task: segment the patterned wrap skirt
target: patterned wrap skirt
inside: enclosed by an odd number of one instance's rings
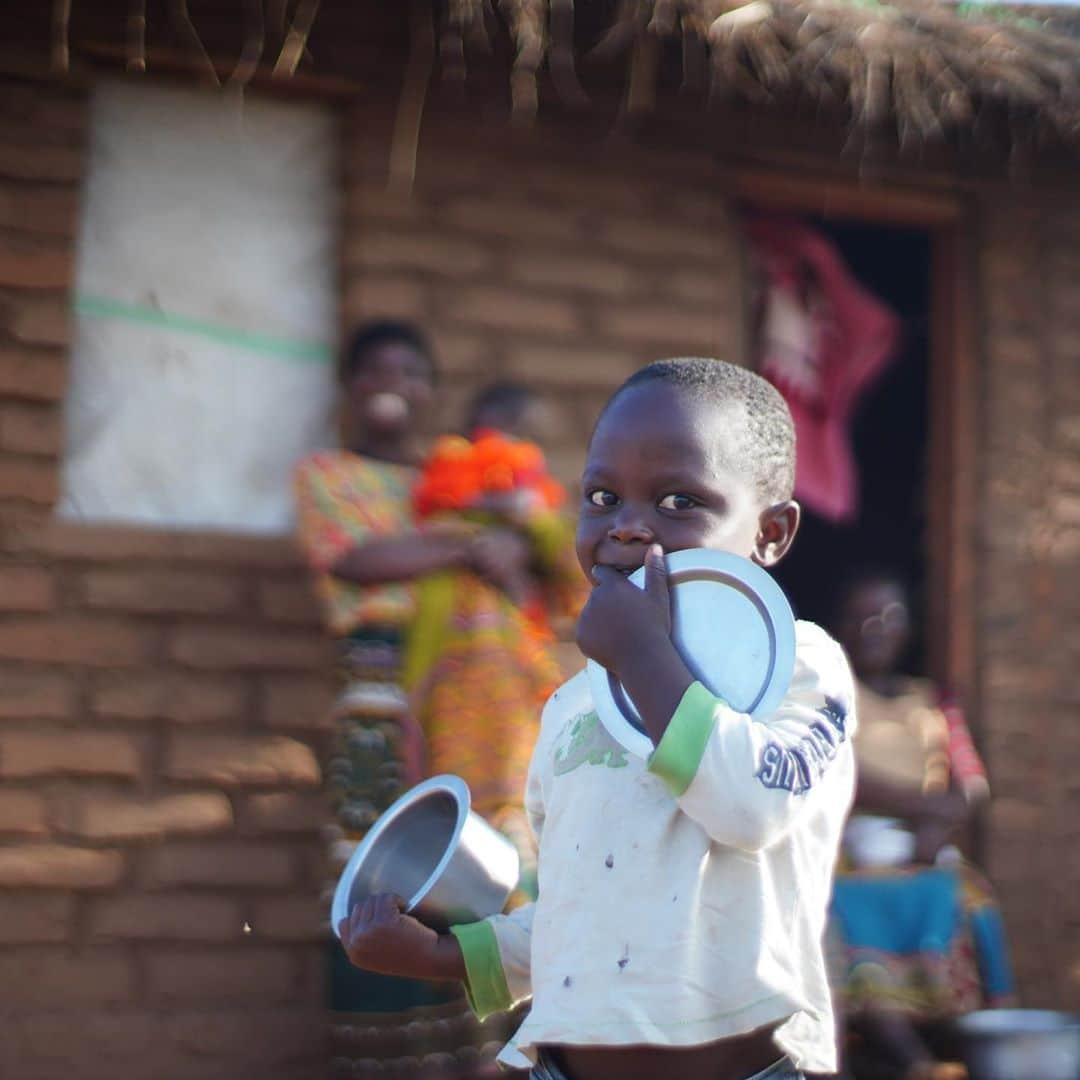
[[[372,974],[351,966],[337,938],[329,934],[328,953],[331,1077],[470,1077],[487,1074],[499,1050],[521,1021],[516,1013],[479,1022],[469,1008],[461,987]],[[343,640],[340,661],[341,692],[335,708],[333,748],[324,773],[334,815],[328,830],[327,887],[324,908],[328,914],[335,881],[360,839],[376,820],[407,788],[402,720],[408,718],[408,702],[399,684],[403,637],[397,629],[368,629]]]
[[[828,940],[831,980],[847,1015],[854,1018],[864,1013],[899,1013],[916,1020],[940,1020],[1008,1002],[1015,991],[1002,920],[990,886],[972,866],[961,863],[948,867],[887,869],[839,872],[835,880]]]

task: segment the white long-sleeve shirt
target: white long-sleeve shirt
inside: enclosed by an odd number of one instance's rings
[[[518,1066],[534,1060],[541,1044],[691,1047],[780,1023],[775,1042],[801,1068],[825,1073],[835,1070],[835,1038],[821,942],[833,868],[854,785],[852,676],[840,647],[818,626],[799,622],[795,674],[782,706],[764,721],[734,711],[698,683],[688,690],[659,745],[647,762],[624,751],[599,722],[584,673],[568,681],[547,702],[527,784],[526,806],[539,843],[539,899],[511,914],[453,928],[464,952],[470,999],[482,1016],[532,996],[531,1011],[499,1060]]]

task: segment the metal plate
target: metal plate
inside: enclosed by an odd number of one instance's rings
[[[666,556],[672,598],[673,642],[697,680],[737,711],[760,717],[772,714],[784,698],[795,668],[795,626],[791,608],[780,587],[766,571],[746,558],[714,550],[691,549]],[[588,680],[599,718],[607,730],[625,749],[644,759],[655,749],[631,700],[620,683],[608,671],[590,659],[587,665]],[[636,586],[644,587],[644,567],[628,578]]]

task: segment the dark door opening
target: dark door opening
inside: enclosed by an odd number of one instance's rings
[[[896,313],[902,324],[894,358],[858,401],[849,432],[858,471],[859,508],[857,519],[849,524],[835,524],[805,509],[801,532],[789,556],[775,571],[799,616],[829,626],[837,585],[854,570],[867,565],[895,571],[908,583],[917,604],[927,582],[927,488],[929,416],[929,359],[931,235],[920,229],[841,222],[812,217],[804,219],[827,235],[859,281]],[[925,668],[920,634],[911,663],[920,671]]]

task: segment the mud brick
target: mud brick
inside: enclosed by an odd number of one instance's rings
[[[10,619],[0,623],[0,659],[100,667],[123,667],[133,665],[144,659],[151,644],[145,629],[130,621],[69,615],[62,616]]]
[[[52,1009],[67,1008],[81,1004],[101,1006],[129,1001],[135,991],[135,974],[131,959],[115,949],[92,948],[75,951],[53,945],[33,945],[0,950],[0,985],[4,986],[5,1009],[19,1010],[33,1006]]]
[[[0,611],[25,612],[43,612],[52,608],[55,601],[55,592],[52,574],[45,569],[37,567],[15,566],[0,567]]]
[[[170,778],[182,781],[200,781],[231,789],[249,786],[311,786],[319,783],[321,775],[317,762],[310,748],[297,740],[281,736],[263,736],[175,735],[170,744],[164,773]]]
[[[244,595],[244,583],[235,576],[175,570],[127,570],[103,569],[88,572],[82,580],[84,603],[90,608],[138,613],[169,614],[222,614],[240,610]]]
[[[456,289],[446,294],[441,306],[442,315],[445,319],[474,325],[506,333],[536,333],[566,335],[580,328],[581,320],[575,305],[569,301],[548,296],[538,296],[532,291],[480,285]]]
[[[142,841],[159,840],[167,836],[210,834],[228,829],[233,823],[233,809],[227,797],[219,792],[193,792],[147,798],[98,792],[74,794],[57,814],[59,826],[70,835],[95,842],[110,841]]]
[[[93,850],[58,844],[37,844],[0,848],[0,888],[29,889],[60,889],[77,890],[107,888],[116,884],[121,878],[124,871],[124,858],[120,852],[108,850]]]
[[[244,927],[234,901],[230,898],[202,893],[173,891],[162,895],[144,894],[130,894],[96,898],[89,912],[89,935],[94,942],[117,941],[160,941],[226,942],[242,940]]]
[[[0,945],[20,945],[63,942],[69,938],[75,901],[71,892],[46,893],[3,891],[0,895]]]
[[[140,879],[148,888],[161,889],[192,887],[207,887],[217,889],[243,888],[260,890],[279,890],[289,885],[294,870],[290,851],[281,845],[244,843],[223,843],[211,844],[203,842],[196,845],[174,843],[157,846],[144,854]]]

